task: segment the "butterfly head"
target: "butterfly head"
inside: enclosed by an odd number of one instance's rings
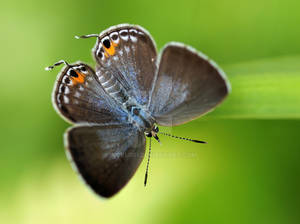
[[[146,132],[146,136],[150,138],[152,137],[158,141],[159,143],[160,141],[157,134],[159,131],[158,125],[157,127],[155,124],[150,132]]]

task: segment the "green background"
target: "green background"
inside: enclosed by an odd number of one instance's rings
[[[172,0],[132,1],[54,1],[0,1],[0,23],[1,27],[0,44],[1,50],[0,127],[0,223],[52,223],[203,223],[207,224],[216,223],[299,223],[300,215],[300,162],[300,119],[300,2],[296,0],[221,0],[199,1],[195,0],[177,1]],[[151,32],[159,49],[168,41],[179,41],[190,45],[210,56],[225,70],[232,84],[232,93],[224,103],[209,115],[179,127],[162,129],[176,135],[207,140],[208,145],[200,145],[161,136],[162,145],[153,142],[148,185],[145,189],[143,184],[146,160],[142,163],[135,176],[121,192],[110,200],[98,199],[79,180],[71,168],[64,154],[62,134],[68,126],[55,112],[51,104],[51,93],[58,69],[51,72],[43,71],[45,67],[61,59],[71,62],[82,60],[94,66],[90,51],[94,44],[95,39],[77,40],[73,36],[100,32],[108,27],[120,23],[139,24]]]

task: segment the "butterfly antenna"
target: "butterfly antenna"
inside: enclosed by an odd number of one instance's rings
[[[84,39],[92,37],[99,37],[99,35],[97,34],[87,34],[89,35],[75,36],[76,39]]]
[[[158,133],[160,134],[171,137],[183,140],[191,141],[197,143],[201,143],[205,144],[208,142],[197,140],[196,140],[188,138],[180,137],[172,135],[167,133],[161,132]]]
[[[146,187],[148,175],[149,164],[150,160],[151,148],[151,139],[153,138],[150,138],[149,146],[149,150],[147,164],[145,175],[144,184],[145,188]]]
[[[61,61],[56,62],[54,65],[46,67],[45,70],[48,71],[53,69],[53,68],[62,64],[64,64],[68,66],[70,65],[64,60],[59,60]]]

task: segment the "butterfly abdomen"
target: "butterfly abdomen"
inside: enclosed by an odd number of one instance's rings
[[[104,73],[97,72],[98,79],[105,91],[110,95],[118,102],[121,104],[123,104],[127,102],[129,98],[129,97],[126,91],[122,85],[120,84],[119,80],[111,74],[107,73],[108,72]]]

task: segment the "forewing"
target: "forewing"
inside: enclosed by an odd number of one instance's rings
[[[87,65],[82,63],[75,64],[66,66],[59,75],[54,87],[53,94],[53,103],[58,112],[68,121],[74,123],[86,122],[91,123],[115,123],[126,122],[127,118],[127,113],[123,111],[118,103],[113,100],[109,94],[107,94],[98,80],[93,69]]]
[[[117,79],[118,85],[122,86],[128,96],[132,97],[141,105],[146,105],[149,100],[149,94],[151,90],[154,76],[156,69],[156,58],[157,56],[155,44],[149,33],[141,27],[133,25],[124,24],[112,27],[101,33],[93,50],[93,54],[95,59],[98,64],[96,70],[97,76],[105,82],[111,79],[111,75]]]
[[[109,125],[105,126],[75,126],[67,131],[65,137],[67,151],[69,158],[85,182],[94,192],[103,197],[111,197],[124,187],[133,175],[144,157],[145,149],[145,138],[144,134],[136,129],[131,125]]]
[[[204,55],[199,53],[193,49],[178,43],[168,43],[162,51],[157,76],[155,81],[151,99],[148,106],[149,110],[155,118],[158,124],[165,126],[173,126],[182,124],[194,119],[212,110],[226,97],[229,92],[230,87],[225,75],[217,66],[214,62],[210,60]]]

